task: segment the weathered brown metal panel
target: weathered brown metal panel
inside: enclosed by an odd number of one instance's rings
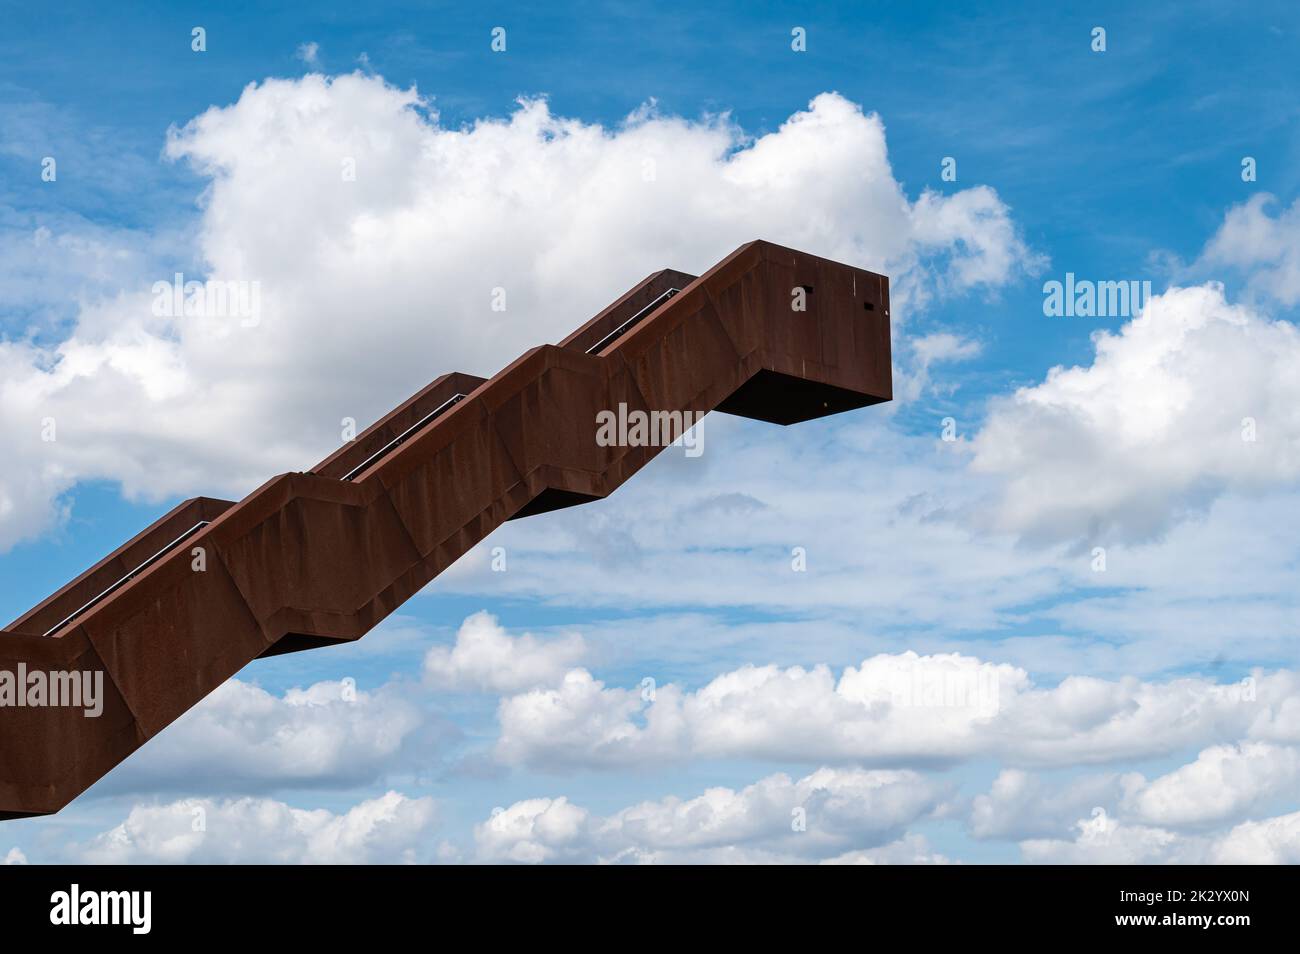
[[[489,380],[457,373],[442,376],[307,473],[278,475],[237,504],[204,498],[187,501],[0,633],[0,670],[91,671],[104,674],[104,713],[95,719],[72,707],[0,708],[0,818],[56,812],[254,658],[358,639],[507,519],[606,497],[662,449],[597,445],[599,411],[722,411],[786,424],[891,399],[888,281],[882,276],[763,242],[745,244],[700,278],[666,270],[650,276],[556,346],[535,347]],[[806,288],[807,311],[791,310],[794,287]],[[165,555],[158,550],[188,531],[193,533]]]

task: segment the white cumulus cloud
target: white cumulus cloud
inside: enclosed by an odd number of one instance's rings
[[[1095,354],[1091,365],[1053,368],[1042,382],[994,401],[984,426],[971,442],[974,471],[1002,477],[1003,489],[993,513],[993,525],[1037,541],[1073,541],[1100,545],[1157,538],[1188,514],[1200,512],[1225,491],[1259,492],[1278,486],[1292,487],[1300,477],[1300,332],[1289,322],[1273,319],[1247,306],[1228,303],[1219,284],[1174,289],[1154,297],[1141,314],[1116,331],[1098,331],[1094,337]]]
[[[1195,761],[1148,782],[1140,777],[1129,782],[1131,788],[1125,800],[1126,809],[1144,822],[1176,827],[1219,822],[1237,817],[1257,804],[1279,795],[1294,792],[1300,785],[1300,749],[1263,742],[1244,742],[1210,747],[1200,752]]]
[[[171,864],[186,863],[350,864],[409,862],[418,860],[417,843],[431,832],[435,816],[434,802],[428,798],[409,798],[395,791],[365,801],[340,814],[323,809],[303,810],[272,799],[243,798],[235,800],[187,799],[164,804],[136,805],[122,823],[83,844],[73,846],[70,853],[81,862],[106,864],[151,863]]]
[[[584,669],[571,670],[558,687],[536,689],[503,699],[497,711],[501,727],[495,753],[503,762],[551,770],[620,766],[700,758],[792,760],[799,762],[868,762],[880,765],[951,764],[980,757],[996,757],[1013,765],[1062,765],[1111,762],[1168,755],[1184,749],[1240,739],[1292,742],[1297,732],[1295,713],[1300,681],[1292,671],[1259,674],[1240,684],[1219,684],[1202,677],[1152,681],[1071,676],[1048,688],[1036,688],[1025,670],[957,654],[920,655],[912,652],[877,655],[835,677],[829,667],[746,666],[721,675],[692,693],[672,684],[656,688],[652,697],[641,689],[608,688]]]
[[[0,425],[13,456],[0,478],[0,549],[35,534],[60,516],[59,496],[86,479],[117,481],[128,496],[153,498],[201,492],[241,496],[275,472],[305,468],[339,444],[342,417],[367,423],[446,370],[492,373],[528,347],[560,338],[649,272],[665,266],[700,271],[751,238],[764,238],[886,272],[894,279],[896,319],[929,294],[998,288],[1035,264],[1002,201],[987,187],[909,199],[891,172],[881,119],[835,93],[821,94],[772,133],[751,140],[724,116],[691,121],[645,109],[609,127],[554,115],[544,100],[523,101],[508,117],[446,127],[418,93],[361,73],[251,83],[234,104],[214,107],[167,135],[166,154],[208,178],[195,229],[204,278],[257,291],[257,315],[157,316],[153,290],[134,261],[119,291],[88,299],[64,340],[0,339]],[[39,439],[46,417],[58,422],[57,441]],[[173,281],[171,262],[158,264],[153,282]],[[493,310],[494,289],[504,289],[507,308]]]
[[[404,744],[415,737],[426,721],[419,709],[391,685],[371,692],[357,689],[349,680],[325,681],[277,696],[255,685],[234,678],[217,689],[100,784],[97,793],[154,790],[250,793],[284,787],[344,787],[373,782],[393,769]]]
[[[1263,192],[1229,210],[1220,228],[1207,244],[1194,267],[1201,269],[1231,269],[1245,276],[1248,293],[1252,296],[1275,300],[1286,307],[1300,302],[1300,200],[1294,201],[1290,207],[1280,208],[1275,216],[1269,210],[1276,202],[1275,197]]]
[[[1119,822],[1102,810],[1076,824],[1077,834],[1073,839],[1041,839],[1022,842],[1020,846],[1025,860],[1032,863],[1087,864],[1294,864],[1300,861],[1300,812],[1240,824],[1224,833],[1208,835],[1183,834],[1155,826]]]
[[[475,828],[475,842],[481,860],[522,862],[597,861],[622,863],[752,861],[918,862],[935,860],[915,838],[904,843],[907,826],[934,813],[942,805],[944,789],[915,772],[823,768],[799,780],[777,773],[739,790],[716,786],[689,800],[672,797],[630,806],[606,817],[596,816],[563,797],[527,799],[500,810]]]
[[[584,656],[585,646],[581,637],[575,634],[544,640],[527,633],[511,637],[494,616],[484,611],[469,616],[460,626],[453,647],[434,647],[425,655],[424,666],[425,681],[434,688],[476,690],[490,692],[511,693],[538,686],[558,683],[571,666]]]

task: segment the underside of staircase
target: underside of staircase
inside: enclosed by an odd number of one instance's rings
[[[204,497],[188,500],[0,632],[0,671],[103,672],[103,712],[93,719],[76,707],[0,707],[0,819],[55,813],[254,659],[357,640],[505,521],[600,499],[610,494],[663,449],[657,446],[599,446],[597,415],[621,406],[650,413],[718,411],[785,425],[886,401],[892,397],[888,278],[759,240],[741,247],[699,278],[666,269],[647,278],[563,341],[531,349],[489,380],[462,373],[445,374],[310,471],[276,476],[238,503]]]

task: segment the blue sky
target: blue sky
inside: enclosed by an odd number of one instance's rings
[[[309,12],[248,5],[66,5],[56,17],[6,2],[0,59],[0,374],[39,398],[0,408],[13,456],[0,507],[0,610],[12,619],[188,495],[241,496],[276,471],[305,468],[333,447],[340,413],[367,422],[446,369],[489,373],[532,344],[558,338],[651,269],[703,269],[746,238],[768,238],[890,273],[897,297],[895,404],[789,429],[712,416],[699,462],[670,450],[610,501],[506,526],[359,644],[252,664],[219,703],[151,745],[57,818],[6,824],[0,843],[31,860],[155,860],[185,798],[207,805],[214,828],[179,860],[265,860],[257,849],[215,846],[217,831],[283,847],[290,860],[413,860],[1294,860],[1300,852],[1294,576],[1300,425],[1293,412],[1300,236],[1294,9],[1285,4],[1048,10],[1030,2],[963,14],[946,5],[662,5],[598,4],[567,12],[508,5],[320,4]],[[1005,721],[857,723],[845,669],[914,653],[1000,673]],[[229,278],[239,266],[266,287],[266,328],[247,345],[142,320],[140,297],[175,271]],[[1096,280],[1149,280],[1159,297],[1143,318],[1045,318],[1042,283],[1069,273]],[[356,845],[248,820],[239,798],[365,820],[373,836]],[[478,291],[433,298],[449,283],[509,287],[523,317],[500,327],[477,323]],[[319,727],[285,693],[349,679],[364,692],[361,714],[333,698]],[[22,430],[44,399],[70,422],[54,459]],[[358,188],[341,199],[313,163],[335,163],[335,148],[365,152]],[[644,154],[661,157],[658,198],[607,171]],[[474,640],[498,661],[495,677],[438,654]],[[800,842],[783,819],[792,803],[812,805],[813,837]],[[637,835],[634,806],[646,802],[668,836]],[[749,687],[718,700],[700,690],[726,674]],[[670,698],[628,709],[647,676]],[[184,751],[219,736],[209,773]],[[788,571],[792,546],[811,553],[805,577]],[[1254,680],[1249,703],[1222,701],[1241,679]],[[507,573],[486,568],[492,545],[511,555]],[[817,666],[829,667],[829,696],[809,688]],[[686,731],[652,728],[671,705]],[[1259,421],[1259,442],[1236,439],[1245,417]],[[543,263],[571,263],[559,292]],[[40,180],[44,156],[58,158],[57,182]],[[546,724],[529,698],[572,720]],[[494,26],[507,28],[507,52],[489,49]],[[791,51],[792,28],[807,29],[807,52]],[[192,27],[206,28],[207,51],[191,51]]]

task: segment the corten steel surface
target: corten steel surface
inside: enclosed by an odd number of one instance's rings
[[[786,424],[886,401],[892,396],[887,278],[761,241],[742,246],[700,278],[666,270],[649,277],[557,346],[535,347],[488,381],[461,373],[445,375],[307,473],[278,475],[239,503],[201,497],[187,502],[0,632],[0,670],[104,671],[104,713],[88,719],[81,708],[0,708],[0,818],[56,812],[254,658],[358,639],[505,520],[606,497],[662,449],[597,445],[597,412],[610,410],[723,412]],[[91,602],[179,538],[183,541],[102,599]],[[806,312],[792,310],[792,289],[806,288]],[[206,552],[206,570],[193,569],[195,546]],[[618,335],[610,334],[642,311],[647,314]],[[439,407],[434,419],[407,433]]]

